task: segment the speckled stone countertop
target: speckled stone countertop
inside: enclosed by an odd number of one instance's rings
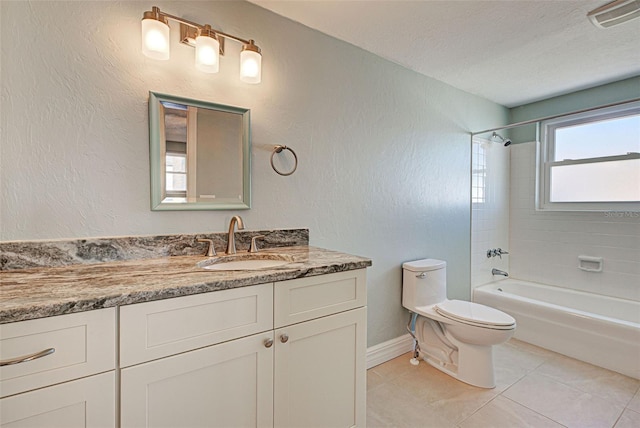
[[[0,324],[143,302],[285,280],[364,268],[372,265],[370,259],[310,246],[294,246],[261,250],[260,254],[283,254],[292,257],[294,261],[286,265],[262,270],[244,271],[209,271],[195,265],[207,258],[202,256],[179,256],[44,268],[13,270],[0,272]]]

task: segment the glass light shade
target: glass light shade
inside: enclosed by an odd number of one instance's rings
[[[208,73],[217,73],[219,70],[219,51],[220,45],[219,41],[212,37],[202,35],[195,38],[195,65],[198,70]]]
[[[170,55],[170,29],[168,25],[161,21],[154,19],[142,19],[142,52],[149,58],[160,60],[168,60]]]
[[[261,83],[261,54],[252,50],[243,50],[240,55],[240,77],[241,81],[253,84]]]

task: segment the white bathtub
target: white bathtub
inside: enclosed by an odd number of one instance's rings
[[[517,325],[514,337],[523,341],[602,367],[636,378],[640,380],[640,302],[609,297],[512,279],[507,279],[475,288],[473,292],[473,301],[502,310],[515,318]]]

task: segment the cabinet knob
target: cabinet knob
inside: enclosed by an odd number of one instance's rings
[[[286,334],[282,334],[280,337],[280,339],[282,343],[286,343],[289,339],[289,336]]]
[[[268,348],[272,347],[273,343],[274,343],[272,339],[268,338],[270,339],[265,340],[264,345],[267,349]]]

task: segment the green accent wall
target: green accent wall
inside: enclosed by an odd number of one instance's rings
[[[640,76],[634,77],[611,83],[532,103],[510,109],[510,122],[515,123],[565,113],[570,113],[580,110],[633,99],[640,98]],[[512,129],[510,135],[514,143],[530,142],[536,140],[536,125],[528,125]]]

